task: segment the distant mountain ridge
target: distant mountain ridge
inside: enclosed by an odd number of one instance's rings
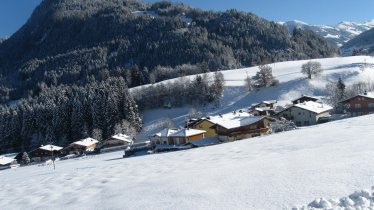
[[[278,22],[283,25],[284,25],[288,28],[289,32],[292,32],[294,28],[306,29],[311,30],[323,37],[327,39],[330,43],[334,43],[339,47],[341,47],[350,40],[362,33],[374,27],[374,19],[363,23],[359,23],[344,21],[341,22],[336,25],[314,25],[310,24],[300,21],[296,20],[284,22]]]
[[[365,55],[369,54],[373,55],[374,53],[374,28],[367,31],[366,31],[352,39],[345,44],[343,46],[341,49],[342,53],[347,55],[356,54],[365,54]]]

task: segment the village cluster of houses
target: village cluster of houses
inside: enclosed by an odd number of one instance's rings
[[[101,152],[119,150],[125,149],[125,157],[143,149],[153,148],[155,152],[164,151],[177,150],[212,145],[224,142],[229,142],[259,136],[267,135],[277,131],[273,129],[278,122],[288,122],[298,127],[303,126],[309,126],[330,121],[331,117],[330,113],[334,108],[324,103],[317,97],[304,95],[292,101],[289,105],[283,106],[279,106],[276,100],[264,101],[254,104],[247,108],[224,114],[213,116],[209,116],[197,119],[190,119],[186,124],[184,128],[176,129],[167,128],[149,137],[151,142],[146,144],[142,143],[134,144],[133,140],[128,136],[124,134],[117,134],[106,140],[100,142],[92,138],[87,138],[71,143],[65,148],[54,145],[44,145],[29,152],[32,161],[38,162],[48,160],[54,157],[66,157],[93,152],[99,148]],[[340,102],[346,114],[350,116],[358,116],[374,113],[374,92],[366,92],[344,100]],[[21,153],[12,156],[4,155],[0,157],[0,169],[10,168],[23,158]]]
[[[89,137],[72,143],[65,148],[58,146],[49,144],[47,145],[43,145],[27,153],[31,162],[39,162],[47,160],[58,157],[61,158],[68,158],[78,156],[83,154],[92,153],[99,148],[101,152],[116,150],[120,150],[127,147],[127,145],[133,144],[133,140],[128,136],[124,134],[116,134],[110,138],[101,142],[95,139]],[[23,153],[16,153],[12,154],[0,156],[0,170],[10,168],[13,166],[17,165],[17,162],[21,162],[22,160]]]
[[[204,146],[217,143],[234,141],[259,136],[267,135],[274,132],[272,125],[286,121],[295,125],[296,127],[309,126],[327,122],[331,120],[331,112],[334,108],[324,103],[317,97],[303,95],[285,106],[278,106],[276,100],[264,101],[252,105],[248,108],[220,115],[204,117],[199,119],[191,119],[186,124],[185,128],[179,129],[165,129],[151,136],[150,139],[160,150],[165,149],[182,148],[198,146]],[[357,116],[374,113],[374,93],[368,93],[366,92],[340,102],[345,112],[350,116]]]

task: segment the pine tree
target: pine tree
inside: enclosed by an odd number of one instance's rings
[[[24,165],[28,165],[30,163],[30,159],[27,152],[23,152],[22,158],[22,162]]]

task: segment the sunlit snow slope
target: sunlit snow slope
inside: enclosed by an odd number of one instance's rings
[[[372,163],[374,158],[374,116],[370,115],[320,125],[284,133],[191,150],[121,159],[122,153],[118,152],[84,159],[57,162],[56,171],[50,166],[31,166],[12,170],[0,171],[0,209],[148,209],[269,209],[279,210],[301,205],[320,197],[329,198],[340,198],[360,189],[369,188],[374,184],[374,168]]]

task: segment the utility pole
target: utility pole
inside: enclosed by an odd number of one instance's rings
[[[52,160],[54,171],[55,169],[55,162],[53,152],[53,146],[54,145],[50,144],[51,150]]]

